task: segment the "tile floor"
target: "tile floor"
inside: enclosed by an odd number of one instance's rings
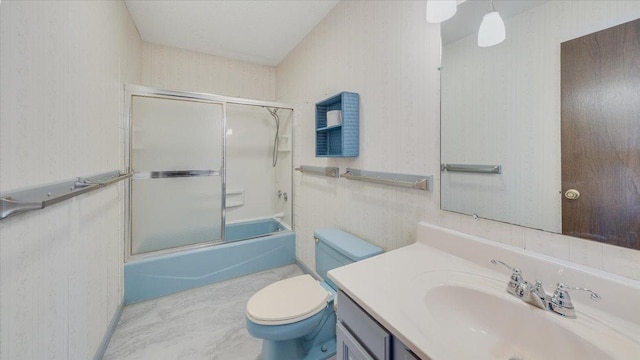
[[[265,286],[278,280],[302,274],[301,270],[295,265],[286,266],[175,294],[127,306],[125,308],[104,356],[103,360],[205,360],[231,360],[258,359],[261,347],[261,340],[250,337],[245,327],[245,306],[251,296]]]

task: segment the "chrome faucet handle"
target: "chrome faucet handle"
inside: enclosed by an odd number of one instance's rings
[[[523,282],[524,284],[524,280],[522,276],[519,268],[512,267],[505,263],[499,260],[493,259],[492,258],[491,263],[495,265],[501,264],[507,268],[512,271],[512,276],[511,274],[510,280],[507,286],[507,292],[513,295],[519,297],[523,297],[517,294],[518,289]]]
[[[589,289],[576,287],[568,286],[562,283],[558,283],[557,288],[553,294],[550,300],[549,305],[550,310],[562,316],[569,318],[576,318],[575,309],[572,303],[571,299],[567,290],[578,290],[590,292],[591,294],[590,296],[592,300],[597,301],[602,298],[599,294]]]
[[[499,264],[497,263],[501,264],[509,269],[513,271],[520,270],[517,268],[511,267],[511,266],[507,264],[500,260],[492,259],[490,262],[495,265]]]

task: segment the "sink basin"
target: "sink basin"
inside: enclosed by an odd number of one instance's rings
[[[440,326],[441,336],[456,339],[457,346],[462,346],[470,350],[470,358],[478,358],[478,354],[485,354],[488,359],[606,359],[611,357],[580,336],[550,320],[547,315],[556,316],[529,305],[515,298],[512,300],[501,294],[494,294],[464,286],[452,285],[441,285],[429,289],[424,297],[424,302],[430,315]],[[566,321],[571,319],[560,319]]]
[[[429,343],[429,356],[433,359],[502,359],[506,360],[527,359],[568,359],[595,360],[627,358],[633,359],[638,357],[620,354],[637,354],[638,344],[628,340],[618,332],[590,317],[580,313],[577,319],[569,319],[535,307],[507,293],[505,289],[507,280],[495,278],[491,275],[449,270],[424,272],[409,281],[411,290],[403,294],[403,317],[419,331],[419,336]]]

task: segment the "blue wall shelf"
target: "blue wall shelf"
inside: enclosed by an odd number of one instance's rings
[[[359,154],[359,94],[351,92],[342,92],[315,104],[316,106],[315,128],[316,132],[316,157],[357,157]],[[342,113],[342,123],[337,125],[327,126],[327,111],[340,110]]]

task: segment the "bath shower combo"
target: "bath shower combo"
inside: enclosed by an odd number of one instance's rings
[[[293,230],[292,201],[281,194],[292,194],[291,181],[293,166],[291,149],[284,153],[280,148],[279,140],[285,130],[291,138],[293,108],[287,104],[188,92],[165,90],[134,85],[125,85],[124,142],[125,165],[133,175],[125,190],[129,205],[126,209],[125,303],[132,303],[280,266],[295,263],[295,234]],[[262,121],[266,115],[264,107],[276,123]],[[273,142],[263,136],[275,131]]]

